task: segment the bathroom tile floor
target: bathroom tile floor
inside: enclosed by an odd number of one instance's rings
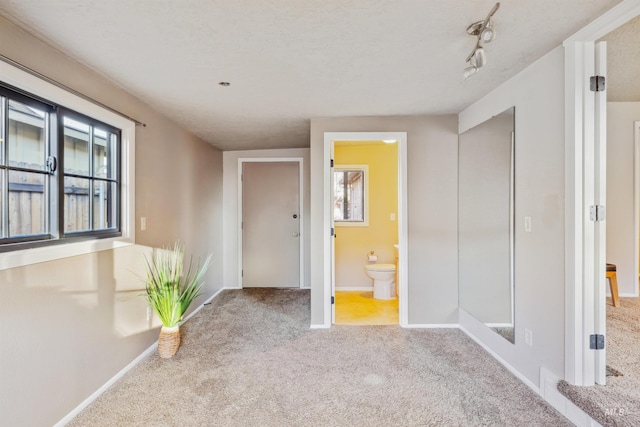
[[[388,300],[374,300],[372,291],[336,291],[335,296],[335,324],[344,325],[399,325],[398,303],[398,299]]]

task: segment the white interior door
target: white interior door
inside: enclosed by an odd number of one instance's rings
[[[244,162],[242,170],[242,287],[300,287],[300,233],[299,162]]]
[[[594,256],[595,276],[594,301],[595,306],[594,315],[594,333],[606,336],[606,220],[594,222],[594,241],[595,247]],[[606,91],[595,91],[595,131],[594,146],[595,152],[594,161],[595,181],[594,185],[595,199],[595,204],[599,206],[606,206],[606,148],[607,144],[606,137]],[[604,349],[595,351],[595,382],[602,385],[606,384],[606,344]],[[606,41],[595,44],[595,75],[606,77]]]

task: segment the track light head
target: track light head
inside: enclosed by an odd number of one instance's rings
[[[474,65],[470,65],[470,66],[465,68],[463,72],[463,77],[466,81],[477,73],[479,69],[475,66]]]
[[[470,63],[476,67],[478,69],[483,67],[486,63],[486,55],[483,47],[477,47],[471,59]]]
[[[467,29],[467,33],[472,36],[477,37],[476,45],[471,53],[465,61],[470,65],[464,69],[463,75],[466,80],[477,73],[479,69],[486,65],[486,55],[482,43],[489,43],[495,39],[496,34],[491,19],[501,5],[497,2],[484,20],[472,23]]]
[[[483,29],[479,36],[482,42],[487,43],[491,42],[495,39],[496,33],[494,29],[492,28],[491,21],[488,26]]]

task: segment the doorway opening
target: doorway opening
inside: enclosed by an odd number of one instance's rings
[[[256,159],[240,158],[238,166],[238,255],[239,262],[238,281],[240,287],[297,288],[303,287],[304,279],[304,245],[302,208],[303,204],[303,158],[262,158]]]
[[[326,132],[324,136],[324,193],[325,207],[323,215],[326,234],[324,239],[325,269],[324,294],[329,304],[325,305],[325,328],[342,321],[336,319],[336,306],[342,301],[348,305],[349,296],[367,310],[376,309],[375,305],[392,305],[387,302],[397,297],[397,307],[383,308],[383,310],[399,313],[393,324],[408,325],[407,241],[406,132]],[[391,147],[393,143],[394,158],[392,179],[387,178],[386,183],[395,187],[391,198],[395,198],[394,206],[378,206],[379,198],[369,198],[359,199],[357,187],[362,176],[362,191],[366,193],[367,175],[380,175],[380,171],[376,172],[358,159],[358,151],[362,154],[360,147],[368,147],[368,152],[373,152],[376,145]],[[393,284],[378,282],[378,289],[387,289],[386,299],[373,299],[374,280],[368,277],[364,266],[379,262],[388,267],[393,266],[392,279]],[[374,217],[391,235],[375,243],[374,232],[368,238],[366,229],[374,227]],[[372,191],[391,192],[381,187],[368,189]],[[340,150],[350,152],[340,160]],[[336,185],[341,178],[342,186],[336,190]],[[368,199],[377,203],[367,207]],[[350,197],[344,194],[351,191]],[[340,244],[335,244],[342,237]],[[350,189],[349,179],[353,185]],[[348,291],[351,295],[341,293]],[[344,200],[349,197],[353,200]]]
[[[397,141],[344,141],[334,140],[332,202],[334,227],[335,305],[335,324],[348,325],[399,325],[396,273],[397,267],[398,222],[396,218],[398,209],[398,150]]]
[[[565,379],[569,384],[584,386],[606,383],[607,341],[606,268],[606,262],[612,262],[606,250],[607,232],[609,212],[607,188],[607,92],[610,87],[607,75],[609,66],[607,54],[606,36],[640,14],[640,1],[627,1],[613,8],[565,41],[565,84],[567,132],[566,195],[567,230],[566,267],[567,296],[566,300]],[[595,92],[591,90],[591,81],[596,81],[600,77],[606,78],[606,88],[602,89],[596,83]],[[639,261],[636,254],[630,268]],[[630,138],[632,129],[630,123],[627,131]],[[606,206],[607,216],[602,215]]]

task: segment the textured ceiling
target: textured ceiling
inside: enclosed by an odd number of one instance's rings
[[[607,100],[621,102],[640,102],[640,17],[637,17],[602,38],[607,44]]]
[[[466,58],[476,41],[465,33],[468,25],[484,18],[495,2],[491,0],[71,0],[0,0],[0,14],[118,84],[215,146],[225,150],[305,147],[309,145],[309,118],[318,117],[435,114],[456,113],[523,69],[615,4],[620,0],[505,0],[493,19],[498,38],[486,46],[488,64],[468,82],[461,79]],[[231,87],[218,86],[219,81],[231,81]]]

